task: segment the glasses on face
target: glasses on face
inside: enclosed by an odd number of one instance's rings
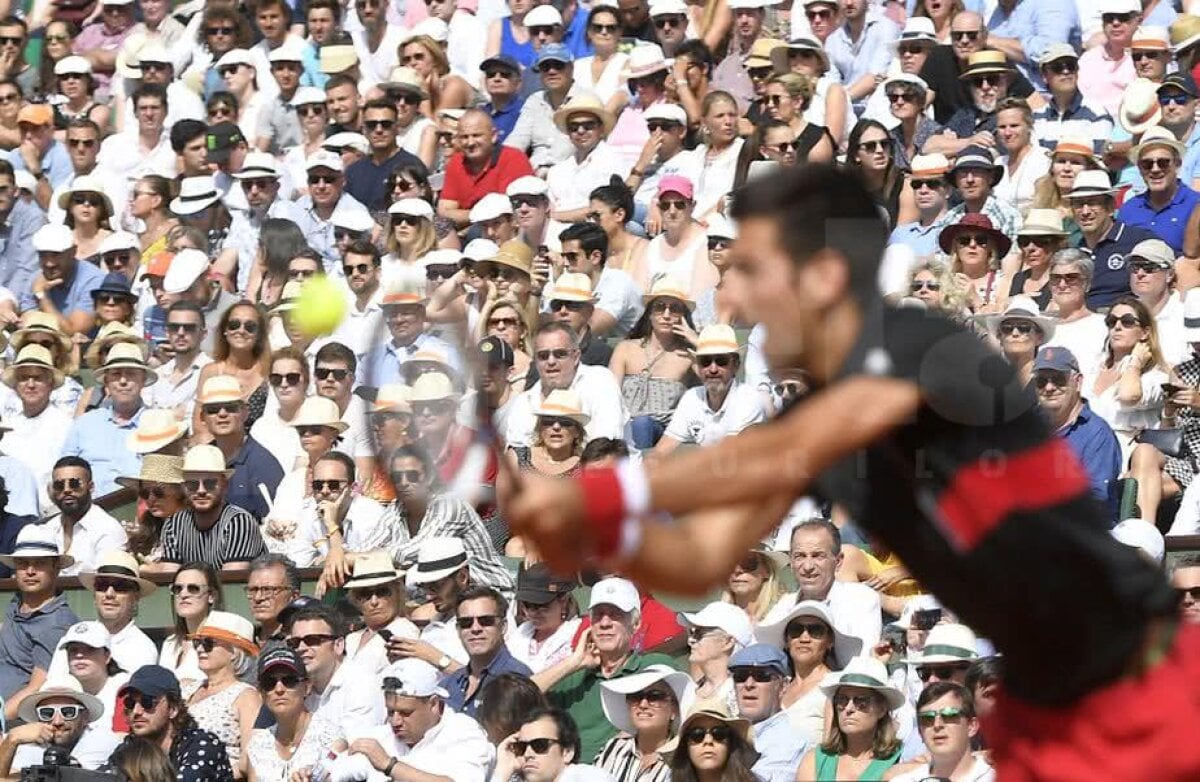
[[[774,70],[770,67],[762,67],[758,68],[751,68],[747,69],[747,73],[752,81],[759,81],[770,78]]]
[[[952,39],[956,41],[964,42],[968,41],[973,42],[977,40],[980,34],[981,30],[952,30],[950,34]]]
[[[1167,92],[1158,94],[1158,102],[1160,106],[1168,106],[1173,105],[1180,106],[1184,106],[1193,99],[1185,93],[1181,92]]]
[[[231,26],[209,26],[205,31],[208,36],[228,36],[233,35],[235,31],[235,27]]]
[[[371,587],[353,588],[349,590],[351,598],[356,601],[363,602],[376,598],[383,600],[390,599],[394,593],[390,583]]]
[[[710,251],[719,251],[727,249],[732,244],[732,240],[722,237],[710,237],[707,241],[707,246]]]
[[[83,206],[100,207],[103,203],[102,198],[98,194],[84,193],[72,194],[71,204],[75,206]]]
[[[310,186],[317,185],[334,185],[338,183],[339,179],[339,175],[335,174],[310,174],[307,179],[307,181]]]
[[[680,124],[674,122],[657,120],[653,120],[647,123],[647,127],[650,133],[664,132],[678,129],[682,127]]]
[[[258,683],[259,689],[265,692],[270,692],[276,688],[278,684],[283,684],[284,687],[289,690],[298,688],[305,679],[296,674],[285,674],[278,676],[266,676],[260,679]]]
[[[488,320],[489,327],[501,330],[511,328],[515,328],[518,324],[518,319],[515,317],[497,317]]]
[[[211,653],[216,647],[217,643],[213,637],[200,637],[198,638],[193,638],[192,641],[193,647],[198,651],[203,651],[206,653]]]
[[[924,46],[919,44],[903,44],[898,47],[898,53],[901,55],[914,55],[923,53],[925,50]]]
[[[1188,599],[1195,602],[1200,602],[1200,586],[1194,586],[1192,587],[1175,588],[1174,590],[1179,601],[1183,602]]]
[[[218,105],[212,107],[209,111],[210,116],[214,118],[225,117],[234,115],[232,107],[222,105]]]
[[[1129,23],[1135,14],[1129,13],[1102,13],[1101,16],[1102,20],[1102,24],[1107,25],[1121,23]]]
[[[1145,172],[1149,172],[1156,170],[1169,171],[1173,166],[1174,162],[1174,158],[1143,158],[1138,161],[1138,167]]]
[[[465,616],[457,617],[456,622],[458,628],[462,630],[471,629],[477,622],[481,627],[488,628],[494,627],[498,624],[499,617],[495,615],[480,615],[476,616]]]
[[[544,36],[546,37],[553,36],[557,27],[556,25],[539,25],[535,26],[531,26],[527,28],[531,36],[534,37]]]
[[[509,746],[511,753],[516,756],[524,756],[529,749],[533,750],[534,754],[541,755],[545,755],[554,744],[561,744],[560,740],[553,738],[536,738],[527,741],[515,740]]]
[[[243,406],[242,402],[220,402],[201,405],[203,414],[213,416],[224,414],[235,415],[239,413]]]
[[[587,132],[591,132],[599,128],[601,123],[597,120],[586,120],[582,121],[567,122],[568,133],[573,134]]]
[[[220,484],[219,478],[204,478],[202,479],[188,479],[183,482],[184,490],[189,493],[198,493],[202,488],[205,493],[211,494],[216,492]]]
[[[944,723],[953,724],[960,722],[965,715],[965,711],[960,708],[950,707],[946,707],[941,709],[918,712],[917,716],[920,727],[930,727],[934,725],[937,718],[941,718]]]
[[[711,736],[714,742],[721,744],[727,744],[730,740],[732,733],[731,729],[725,725],[715,725],[707,727],[694,727],[687,730],[684,736],[689,745],[698,745],[704,742],[707,736]]]
[[[297,107],[297,114],[302,117],[315,116],[324,116],[326,109],[324,105],[318,104],[307,104]]]
[[[286,641],[287,646],[294,650],[299,649],[302,645],[310,648],[314,648],[334,640],[336,636],[328,634],[310,634],[301,636],[289,636]]]
[[[900,91],[898,92],[888,93],[887,97],[890,103],[895,103],[906,102],[910,103],[915,102],[916,94],[908,91]]]
[[[1050,63],[1044,66],[1047,70],[1055,74],[1062,75],[1073,74],[1078,71],[1078,65],[1077,61],[1070,59],[1062,59]]]
[[[272,597],[276,595],[291,591],[290,587],[277,585],[275,586],[244,586],[243,590],[246,596],[251,598],[264,597]]]
[[[136,707],[140,706],[143,712],[150,712],[154,711],[160,700],[160,696],[150,695],[134,691],[125,694],[121,701],[124,711],[131,712]]]
[[[369,132],[380,129],[385,130],[391,130],[396,124],[394,120],[364,120],[363,125]]]
[[[1125,329],[1131,329],[1135,327],[1141,327],[1142,324],[1138,317],[1132,314],[1126,314],[1119,317],[1110,313],[1105,319],[1106,328],[1112,329],[1119,323]]]
[[[0,45],[4,45],[19,46],[23,44],[24,40],[21,36],[0,36]],[[106,12],[109,8],[105,8]]]
[[[270,373],[268,377],[270,384],[275,387],[279,387],[284,385],[291,386],[297,386],[301,383],[302,375],[298,372],[291,372],[287,373]]]
[[[564,348],[546,349],[536,351],[535,355],[538,361],[549,361],[552,357],[556,360],[563,361],[572,355],[572,350]]]
[[[657,29],[673,28],[682,27],[685,23],[685,17],[682,15],[664,15],[655,17],[653,21],[654,25]]]
[[[95,592],[102,593],[106,592],[110,589],[118,593],[131,593],[139,590],[139,586],[136,582],[126,579],[97,577],[93,583],[93,588]]]
[[[569,418],[542,416],[538,419],[541,426],[545,428],[553,428],[557,427],[563,429],[568,429],[576,426],[576,422]]]
[[[1046,248],[1055,243],[1055,239],[1051,237],[1041,236],[1021,236],[1017,238],[1017,243],[1019,247],[1024,248],[1031,245],[1035,245],[1040,248]]]
[[[251,320],[230,319],[226,324],[225,331],[232,332],[242,331],[252,335],[257,333],[259,328],[257,321]]]
[[[89,149],[97,146],[98,140],[94,138],[68,138],[67,142],[71,148],[82,148]]]
[[[758,683],[769,683],[779,674],[775,671],[771,669],[760,667],[736,667],[730,669],[730,673],[735,683],[742,684],[752,679],[754,681]]]
[[[805,15],[810,21],[819,20],[824,20],[832,18],[833,12],[828,9],[813,9],[811,10],[806,10]]]
[[[154,487],[144,487],[139,490],[138,495],[143,500],[148,500],[152,498],[161,500],[167,496],[167,492],[162,486],[156,486]]]
[[[872,154],[879,152],[890,152],[892,143],[888,140],[875,140],[873,141],[864,141],[859,143],[859,150]]]
[[[849,704],[853,703],[856,710],[863,711],[869,710],[875,702],[875,696],[870,694],[859,694],[855,695],[837,694],[831,699],[835,710],[844,710]]]
[[[96,303],[102,305],[115,305],[123,303],[127,303],[130,300],[124,296],[117,294],[101,293],[99,294],[95,294],[94,298]]]
[[[1001,334],[1007,336],[1016,335],[1027,336],[1032,333],[1035,327],[1033,323],[1026,321],[1007,321],[1000,324],[998,330]]]
[[[583,310],[588,306],[587,302],[568,301],[558,300],[553,300],[550,304],[550,311],[555,312],[564,309],[570,312],[579,312]]]
[[[58,705],[53,705],[39,706],[34,710],[38,721],[44,723],[51,723],[56,717],[60,717],[64,721],[73,721],[79,718],[85,708],[81,705],[77,704],[62,704]]]
[[[315,374],[318,380],[324,380],[332,377],[335,381],[342,382],[349,376],[349,370],[344,368],[316,367]]]
[[[231,65],[216,69],[219,75],[219,76],[226,79],[239,71],[240,65]]]
[[[390,474],[393,482],[411,485],[420,484],[424,479],[424,473],[420,470],[393,470]]]
[[[199,329],[199,324],[191,323],[168,322],[166,325],[166,329],[168,333],[175,332],[180,332],[188,334],[196,333]]]
[[[685,199],[660,199],[657,204],[661,212],[666,212],[671,210],[686,211],[690,210],[691,202]]]
[[[330,427],[319,425],[308,425],[306,426],[300,426],[296,427],[298,435],[301,438],[320,436]]]
[[[962,234],[957,237],[956,242],[959,247],[965,248],[971,246],[986,247],[988,243],[987,239],[984,235],[971,233],[969,234]]]
[[[1063,371],[1046,369],[1038,371],[1035,375],[1035,388],[1042,389],[1051,384],[1059,388],[1065,388],[1068,381],[1068,375]]]
[[[1153,262],[1142,260],[1132,261],[1130,265],[1131,270],[1137,273],[1144,274],[1153,274],[1162,271],[1166,271],[1165,268]]]
[[[819,622],[792,622],[786,627],[785,634],[786,639],[789,640],[802,637],[805,633],[811,638],[818,641],[826,638],[829,634],[829,627],[823,623]]]
[[[768,94],[763,97],[763,101],[766,106],[778,107],[782,101],[787,96],[779,94]]]
[[[659,689],[649,689],[638,692],[625,694],[626,703],[631,706],[636,705],[644,701],[652,705],[665,703],[669,701],[671,697],[671,693],[665,690]]]
[[[317,274],[317,269],[294,269],[288,271],[288,278],[291,280],[305,280]]]
[[[1151,51],[1135,51],[1137,50],[1131,52],[1131,57],[1134,62],[1138,62],[1144,60],[1157,60],[1165,52]]]
[[[499,68],[494,68],[485,71],[485,78],[489,80],[494,79],[506,79],[515,78],[516,74],[507,69]]]
[[[1077,272],[1073,273],[1050,273],[1050,280],[1051,286],[1060,283],[1069,287],[1077,285],[1081,283],[1083,279],[1083,274]]]
[[[975,76],[968,80],[972,87],[979,89],[998,86],[1002,78],[995,75],[986,75]]]
[[[937,293],[941,287],[940,282],[933,280],[914,280],[910,286],[910,291],[914,294],[926,289]]]
[[[20,100],[20,95],[15,92],[10,93],[0,94],[0,105],[2,105],[18,101]]]
[[[665,75],[652,75],[645,77],[636,77],[627,79],[627,85],[630,92],[635,93],[641,86],[649,87],[662,86],[665,82]]]
[[[966,671],[969,666],[965,665],[944,665],[942,666],[918,666],[917,671],[918,678],[923,682],[927,681],[932,677],[936,677],[938,680],[945,681],[952,679],[955,675]]]
[[[660,299],[654,301],[650,306],[651,313],[655,315],[672,313],[680,315],[683,315],[688,311],[684,303]]]
[[[314,493],[319,493],[327,490],[333,493],[340,492],[343,486],[346,485],[346,481],[338,479],[315,479],[311,481],[311,488]]]
[[[171,585],[169,589],[172,595],[177,596],[184,594],[191,596],[197,596],[208,590],[207,586],[202,584],[188,583],[181,584],[177,583]]]
[[[619,27],[617,24],[611,24],[591,23],[590,28],[593,32],[606,35],[616,33]]]
[[[711,365],[715,365],[724,368],[730,365],[732,357],[728,355],[705,355],[696,357],[697,364],[703,369]]]

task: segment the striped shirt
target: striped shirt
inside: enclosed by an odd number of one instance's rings
[[[445,495],[432,497],[415,533],[411,532],[403,505],[398,501],[391,502],[385,510],[382,524],[392,530],[392,555],[399,568],[408,569],[416,563],[418,550],[431,537],[448,537],[461,539],[468,554],[470,579],[474,584],[490,586],[503,591],[511,591],[514,585],[511,575],[496,551],[482,521],[474,509],[464,501]]]
[[[209,529],[202,531],[195,524],[194,512],[190,509],[181,510],[166,520],[162,529],[163,561],[183,564],[194,561],[204,561],[218,570],[230,562],[248,562],[267,551],[257,523],[253,516],[245,510],[237,506],[225,504],[216,524]]]
[[[668,782],[671,778],[671,770],[668,758],[656,753],[656,761],[646,769],[642,767],[642,756],[637,750],[635,738],[624,733],[609,740],[604,746],[595,760],[595,765],[607,772],[618,782]]]

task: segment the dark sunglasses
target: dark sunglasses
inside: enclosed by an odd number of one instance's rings
[[[366,601],[372,598],[389,599],[393,596],[393,589],[391,583],[370,587],[352,588],[349,590],[352,598],[359,601]]]
[[[713,365],[724,368],[730,365],[732,358],[730,355],[705,355],[696,357],[697,363],[702,367],[706,367]]]
[[[966,41],[973,41],[977,40],[980,34],[981,30],[965,30],[959,31],[951,30],[950,35],[953,40]]]
[[[916,93],[907,91],[899,91],[886,94],[890,103],[909,102],[915,102],[916,98]]]
[[[684,735],[685,739],[689,745],[697,745],[703,743],[707,736],[711,736],[715,743],[724,744],[728,744],[732,735],[732,731],[727,725],[714,725],[707,727],[695,727],[688,729]]]
[[[778,153],[784,155],[790,152],[794,152],[799,153],[801,144],[799,140],[789,142],[784,142],[772,145],[764,145],[764,148]]]
[[[583,120],[585,121],[568,122],[567,127],[568,133],[590,132],[599,128],[601,124],[599,120]]]
[[[1143,158],[1138,161],[1138,166],[1142,171],[1149,172],[1156,169],[1164,171],[1169,171],[1174,164],[1174,158]]]
[[[1042,389],[1051,384],[1059,388],[1065,388],[1068,382],[1068,377],[1067,373],[1057,370],[1046,369],[1038,371],[1034,376],[1035,388]]]
[[[83,488],[84,482],[78,478],[71,478],[67,479],[56,479],[52,481],[52,486],[55,492],[60,492],[68,487],[73,490],[79,490]]]
[[[877,140],[871,141],[859,142],[859,151],[865,151],[869,153],[884,152],[890,152],[892,145],[891,140]]]
[[[315,370],[315,375],[318,380],[324,380],[331,377],[335,380],[340,382],[346,379],[349,375],[349,370],[342,368],[317,367]]]
[[[169,332],[180,332],[189,334],[196,333],[199,329],[199,324],[189,323],[174,323],[168,322],[165,329]]]
[[[772,669],[761,667],[736,667],[730,669],[729,672],[735,683],[744,683],[752,679],[758,683],[770,683],[775,677],[779,676],[778,672]]]
[[[991,86],[998,86],[1002,80],[999,76],[992,74],[979,75],[968,80],[973,87],[980,88],[985,88]]]
[[[162,499],[166,497],[166,491],[161,487],[154,487],[150,488],[141,488],[138,493],[140,498],[143,500],[148,500],[152,498],[157,499]],[[99,585],[99,580],[95,583]]]
[[[805,10],[805,16],[810,20],[822,20],[832,18],[833,14],[833,11],[826,9],[816,9],[814,10]]]
[[[547,753],[553,745],[562,743],[557,739],[551,738],[537,738],[526,741],[515,740],[508,746],[512,754],[519,757],[525,755],[528,749],[532,749],[535,754],[539,755],[543,755]]]
[[[169,589],[172,595],[177,596],[184,593],[191,596],[196,596],[207,590],[207,586],[203,585],[190,583],[188,584],[172,584]]]
[[[485,78],[488,79],[500,78],[507,79],[516,78],[517,74],[508,69],[498,68],[495,68],[485,71]]]
[[[1050,246],[1056,242],[1055,238],[1044,236],[1019,236],[1017,239],[1018,246],[1023,248],[1031,245],[1035,245],[1041,248],[1045,248]]]
[[[527,28],[531,37],[543,36],[552,36],[558,26],[556,25],[535,25]]]
[[[495,627],[498,623],[500,617],[493,615],[481,615],[477,616],[471,616],[457,617],[456,622],[458,628],[462,630],[470,629],[477,623],[482,627],[488,628]]]
[[[98,293],[94,295],[95,303],[110,306],[129,302],[129,298],[120,294],[102,293]]]
[[[130,593],[138,591],[140,587],[136,582],[129,579],[97,577],[93,583],[93,591],[101,593],[107,592],[110,589],[118,593]]]
[[[663,29],[669,27],[679,27],[685,25],[685,17],[682,15],[662,15],[654,18],[653,22],[655,27],[659,29]]]
[[[688,211],[691,207],[691,202],[685,199],[662,199],[658,201],[659,210],[665,212],[671,210]]]
[[[535,356],[538,361],[548,361],[552,357],[557,360],[564,360],[571,356],[572,351],[568,349],[561,348],[557,349],[549,349],[536,351]]]
[[[98,145],[98,139],[77,139],[68,139],[67,142],[72,148],[92,148]]]
[[[224,413],[235,415],[242,409],[243,403],[239,402],[219,402],[202,405],[202,412],[206,415],[218,415]]]
[[[914,191],[926,188],[933,190],[935,190],[945,185],[945,181],[941,179],[913,179],[911,182],[911,186]]]
[[[311,480],[311,488],[314,493],[318,493],[325,490],[333,492],[339,492],[346,483],[346,481],[338,479],[328,479],[324,480],[318,479]]]
[[[581,311],[587,307],[589,303],[585,302],[554,300],[550,304],[550,312],[556,312],[561,309],[565,309],[571,312],[577,312]]]
[[[216,640],[211,637],[192,638],[192,646],[198,651],[203,651],[206,653],[211,653],[216,646]]]
[[[296,674],[286,674],[279,676],[267,676],[260,679],[258,683],[259,689],[265,692],[269,692],[276,689],[277,685],[281,683],[289,690],[298,688],[305,679]]]
[[[1148,59],[1152,60],[1156,60],[1167,54],[1166,52],[1154,51],[1135,51],[1137,50],[1131,52],[1131,57],[1134,62]]]
[[[311,436],[318,436],[322,434],[331,427],[329,427],[322,425],[307,425],[296,427],[297,431],[299,437],[303,438]]]
[[[918,678],[923,682],[935,676],[940,680],[949,680],[956,674],[964,671],[970,666],[964,665],[922,666],[918,666],[917,671]]]
[[[1079,69],[1077,61],[1070,59],[1059,59],[1044,66],[1046,70],[1059,75],[1063,75],[1076,73]]]
[[[849,695],[839,694],[832,697],[832,704],[836,710],[842,710],[852,702],[856,709],[862,711],[869,710],[875,702],[876,696],[869,694]]]
[[[770,78],[773,72],[773,68],[769,67],[762,67],[758,68],[750,68],[746,70],[751,80],[756,81],[760,81],[764,79]]]
[[[1105,325],[1110,329],[1114,328],[1119,322],[1122,327],[1127,329],[1144,326],[1139,318],[1134,315],[1130,314],[1123,315],[1119,317],[1110,314],[1105,317]]]
[[[902,44],[898,46],[898,53],[901,55],[909,55],[920,54],[926,51],[924,45],[918,44]]]
[[[212,26],[205,29],[206,34],[211,36],[216,35],[224,35],[226,36],[231,35],[235,32],[236,28],[232,26]]]
[[[1003,322],[999,325],[998,330],[1000,334],[1010,336],[1015,334],[1025,336],[1031,334],[1035,328],[1035,324],[1027,321],[1011,321],[1007,322]]]
[[[647,123],[647,127],[651,134],[652,133],[677,129],[683,127],[678,123],[659,120],[653,120],[648,122]]]
[[[593,23],[589,25],[591,31],[603,34],[610,34],[614,33],[619,29],[619,25],[615,24],[609,24]]]
[[[98,207],[103,204],[103,200],[98,194],[84,193],[72,194],[71,205],[85,205],[94,207]]]
[[[711,237],[707,239],[707,246],[710,251],[717,251],[727,249],[732,244],[732,240],[722,237]]]
[[[336,636],[328,634],[309,634],[301,636],[291,636],[286,639],[287,646],[294,650],[299,649],[302,644],[307,647],[314,648],[330,641],[334,640]]]
[[[1185,598],[1189,598],[1194,601],[1200,601],[1200,586],[1192,586],[1194,587],[1182,588],[1175,588],[1176,595],[1181,603]]]
[[[800,637],[806,633],[814,640],[822,640],[828,636],[830,632],[830,628],[822,622],[802,622],[796,621],[789,624],[785,630],[785,638],[789,640]]]
[[[1131,13],[1102,13],[1101,16],[1102,20],[1102,24],[1129,23],[1135,15]]]
[[[373,267],[371,264],[363,263],[355,265],[342,265],[344,275],[348,277],[356,273],[360,275],[365,275],[369,273]]]
[[[1157,97],[1160,106],[1167,106],[1171,105],[1184,106],[1194,98],[1182,92],[1169,92],[1167,93],[1159,93]]]
[[[308,104],[297,107],[297,114],[301,116],[320,116],[325,114],[326,108],[320,104]]]
[[[226,323],[225,330],[229,332],[233,332],[241,330],[248,334],[256,334],[259,329],[259,325],[257,321],[251,320],[245,320],[231,319]]]
[[[364,120],[363,125],[369,132],[377,129],[390,130],[396,125],[395,120]]]
[[[216,492],[220,482],[218,478],[206,478],[202,479],[188,479],[183,482],[183,486],[188,493],[196,493],[203,487],[204,491],[209,494]]]
[[[510,200],[511,205],[515,210],[524,206],[536,207],[541,206],[545,200],[544,196],[522,195],[518,196],[513,196]]]
[[[671,697],[671,693],[665,690],[657,689],[649,689],[633,693],[626,693],[625,698],[627,705],[635,705],[644,701],[651,704],[664,703],[669,701]]]
[[[423,218],[413,215],[397,214],[392,216],[393,224],[395,226],[403,225],[404,226],[414,227],[419,226]]]
[[[422,482],[424,478],[424,473],[420,470],[393,470],[390,474],[394,482],[398,481],[407,484],[418,484]]]
[[[302,378],[302,374],[298,372],[292,372],[288,373],[270,373],[268,377],[269,381],[272,386],[279,387],[284,385],[293,386],[299,385]]]
[[[578,425],[575,421],[569,418],[545,416],[539,416],[540,427],[551,428],[557,425],[561,428],[566,429],[571,428]]]
[[[924,280],[918,281],[914,280],[910,286],[910,290],[913,294],[925,289],[935,292],[939,291],[941,286],[939,282],[932,280]]]
[[[973,245],[981,247],[985,247],[988,243],[988,238],[984,235],[971,233],[969,234],[961,234],[956,239],[957,245],[964,248]]]
[[[922,711],[917,714],[919,724],[923,727],[929,727],[935,724],[936,719],[940,717],[944,723],[958,723],[965,715],[964,709],[953,707],[946,707],[938,710]]]
[[[150,695],[134,691],[135,692],[127,692],[122,699],[122,705],[125,712],[131,712],[136,706],[140,706],[144,712],[149,712],[153,711],[161,700],[160,696]]]
[[[686,306],[681,302],[677,302],[669,300],[659,299],[653,302],[649,308],[652,314],[662,314],[671,312],[682,315],[687,312]]]
[[[332,185],[337,183],[339,179],[339,175],[335,174],[310,174],[307,178],[308,185]]]

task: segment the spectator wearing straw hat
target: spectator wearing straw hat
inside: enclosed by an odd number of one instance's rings
[[[1178,177],[1186,149],[1167,128],[1156,126],[1144,131],[1139,144],[1130,151],[1130,160],[1138,166],[1146,185],[1146,191],[1126,200],[1118,212],[1118,218],[1124,223],[1145,228],[1167,243],[1177,256],[1182,255],[1186,228],[1200,202],[1200,195]]]
[[[162,528],[163,560],[164,571],[172,572],[187,562],[202,561],[217,569],[246,570],[250,561],[266,551],[256,520],[248,511],[227,502],[226,495],[233,470],[226,469],[226,461],[220,449],[210,445],[197,445],[188,450],[183,465],[184,489],[190,506],[167,519]]]
[[[710,445],[764,420],[764,415],[757,389],[736,380],[741,364],[742,349],[732,328],[722,323],[704,328],[698,336],[694,357],[694,371],[703,384],[685,392],[674,412],[663,436],[655,447],[655,457],[668,454],[683,444]]]
[[[429,302],[424,284],[402,277],[391,282],[386,288],[380,302],[383,316],[391,338],[385,344],[374,347],[364,357],[358,367],[358,384],[374,387],[401,381],[404,366],[419,350],[432,349],[450,358],[450,365],[458,372],[461,368],[458,352],[451,345],[428,331],[427,308]]]
[[[577,222],[585,219],[591,192],[598,187],[608,184],[612,176],[625,177],[630,168],[604,140],[612,130],[615,121],[612,115],[595,94],[582,92],[569,98],[554,114],[554,123],[570,140],[573,150],[572,154],[552,165],[546,175],[552,217],[561,222]]]
[[[96,493],[103,496],[117,489],[116,476],[137,473],[141,455],[129,450],[126,444],[128,434],[137,427],[144,409],[141,392],[145,386],[153,384],[157,379],[144,360],[140,346],[135,344],[119,343],[113,345],[104,364],[95,372],[103,384],[107,401],[112,404],[88,412],[76,419],[67,437],[61,454],[81,457],[91,465]]]
[[[933,255],[938,249],[939,223],[947,211],[950,186],[946,179],[951,164],[943,154],[914,155],[907,177],[907,184],[911,189],[918,216],[914,222],[896,225],[889,239],[889,244],[902,244],[912,249],[915,256],[919,258]]]
[[[643,310],[642,295],[635,282],[624,270],[608,266],[609,241],[604,229],[590,222],[571,224],[559,234],[562,256],[570,272],[586,276],[594,299],[592,310],[586,321],[588,332],[581,342],[584,351],[583,364],[598,363],[589,359],[593,334],[603,336],[611,335],[624,336],[635,325]],[[543,292],[543,300],[554,302],[554,287]]]
[[[67,456],[59,459],[52,472],[50,484],[50,496],[59,512],[45,521],[46,532],[53,535],[58,546],[75,560],[73,565],[62,568],[62,575],[75,575],[82,570],[92,570],[103,552],[126,549],[128,544],[127,533],[120,522],[94,503],[92,497],[94,486],[90,464],[77,457]]]
[[[51,393],[63,384],[65,375],[54,365],[51,353],[45,348],[35,344],[26,344],[18,353],[15,361],[6,368],[0,378],[15,393],[20,408],[4,416],[0,429],[3,434],[3,449],[13,454],[30,469],[38,488],[39,504],[48,506],[50,499],[48,489],[51,469],[63,446],[73,421],[69,413],[51,404]]]
[[[68,674],[46,679],[44,684],[22,702],[19,712],[23,724],[7,733],[0,743],[0,775],[7,779],[15,778],[24,768],[42,765],[44,753],[51,748],[64,752],[84,768],[94,770],[100,766],[95,757],[88,758],[86,764],[82,757],[76,758],[75,751],[90,728],[104,716],[105,709],[101,700],[85,691],[79,680]],[[113,740],[110,751],[117,745]]]
[[[548,307],[552,318],[569,326],[580,336],[581,364],[607,367],[612,357],[612,348],[604,341],[593,336],[590,326],[590,322],[595,312],[595,299],[590,278],[583,274],[568,272],[557,279],[548,298]],[[576,254],[583,250],[567,251]],[[602,235],[597,226],[591,226]]]
[[[270,512],[270,505],[284,473],[277,459],[260,443],[246,432],[245,423],[249,408],[243,397],[238,379],[230,375],[214,375],[206,380],[202,386],[197,400],[203,422],[213,438],[213,444],[220,449],[227,465],[232,471],[226,492],[226,501],[230,504],[245,509],[257,518],[264,518]]]
[[[98,555],[92,568],[78,573],[81,584],[92,592],[98,623],[109,633],[109,647],[114,661],[126,672],[134,671],[144,665],[155,663],[160,655],[154,643],[134,622],[140,600],[154,593],[157,588],[154,583],[140,576],[138,562],[134,556],[124,551],[112,550]],[[52,659],[50,673],[67,672],[67,655],[61,645]]]
[[[6,610],[0,632],[0,695],[4,700],[4,719],[9,720],[16,718],[21,700],[41,687],[49,670],[55,647],[67,628],[80,621],[58,589],[57,579],[61,568],[72,566],[74,559],[62,553],[51,532],[39,525],[26,525],[18,534],[12,553],[0,555],[0,564],[20,573],[16,581],[17,594],[13,596]]]

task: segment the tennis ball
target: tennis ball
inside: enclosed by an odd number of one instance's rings
[[[303,282],[293,315],[294,321],[298,328],[311,338],[332,333],[342,321],[346,311],[346,303],[343,289],[329,277],[315,276]]]

